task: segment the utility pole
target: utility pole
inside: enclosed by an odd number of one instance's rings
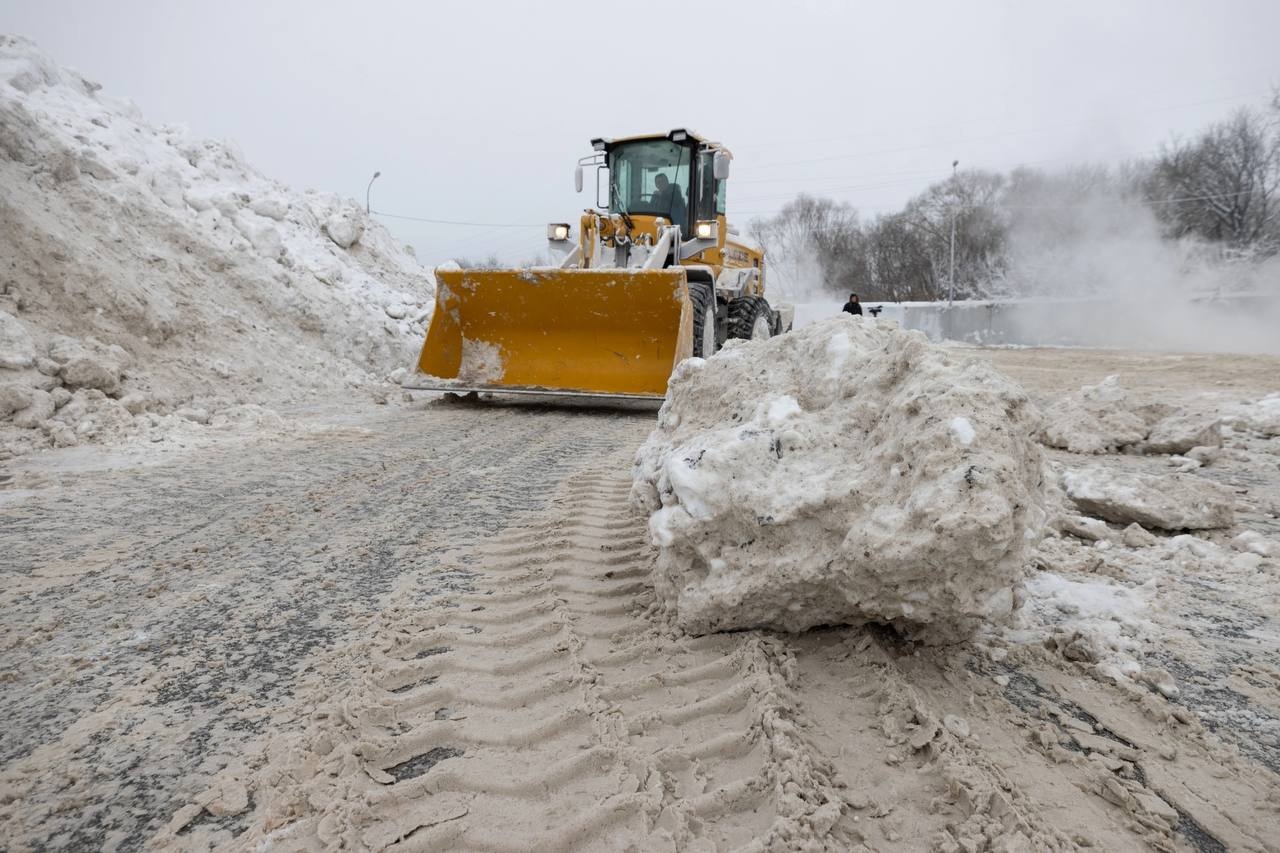
[[[956,204],[955,196],[957,175],[958,160],[953,160],[952,192],[953,196],[951,207],[950,250],[950,266],[948,292],[948,306],[952,306],[954,293],[955,269]]]
[[[380,171],[375,171],[375,172],[369,182],[366,192],[366,212],[368,215],[371,211],[370,204],[370,196],[372,184],[380,175]]]

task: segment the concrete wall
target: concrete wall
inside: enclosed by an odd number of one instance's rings
[[[956,340],[989,345],[1074,346],[1109,348],[1280,354],[1280,294],[1257,293],[1193,299],[1138,300],[1110,299],[960,301],[949,307],[943,302],[867,303],[866,307],[882,307],[881,318],[895,320],[905,328],[921,330],[933,340]],[[797,326],[840,313],[840,304],[823,302],[797,305]]]

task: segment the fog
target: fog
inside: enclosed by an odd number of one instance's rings
[[[965,292],[977,292],[981,298],[955,302],[883,303],[863,292],[864,305],[884,305],[884,316],[934,336],[994,344],[1091,346],[1136,349],[1280,354],[1280,256],[1268,256],[1265,244],[1251,250],[1191,237],[1172,239],[1156,214],[1157,207],[1139,200],[1132,177],[1097,169],[1074,169],[1051,173],[1022,172],[1009,179],[988,212],[1007,229],[989,280],[963,282]],[[819,239],[803,224],[817,221],[795,214],[769,227],[769,293],[797,304],[799,325],[837,313],[847,294],[831,285],[852,257],[830,257],[818,249]],[[828,229],[860,227],[838,217],[826,220]],[[823,245],[841,241],[836,230],[826,231]],[[863,222],[861,234],[873,232],[873,224]]]
[[[1258,262],[1196,239],[1166,239],[1151,208],[1106,190],[1064,205],[1060,196],[1022,197],[1023,205],[1010,208],[1009,267],[1005,284],[1025,297],[1049,298],[1056,304],[1010,309],[992,321],[1012,343],[1055,343],[1147,349],[1280,354],[1280,256]]]

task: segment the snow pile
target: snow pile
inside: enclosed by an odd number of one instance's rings
[[[970,631],[982,620],[1004,620],[1012,609],[1026,551],[1038,538],[1044,518],[1040,451],[1033,438],[1038,425],[1023,390],[984,363],[929,344],[922,333],[902,331],[893,323],[841,317],[826,320],[766,342],[732,342],[711,360],[688,359],[675,371],[657,427],[637,455],[632,501],[647,513],[653,542],[660,547],[654,585],[682,628],[693,633],[758,626],[794,631],[818,625],[875,621],[927,627],[942,640]]]
[[[24,39],[0,36],[0,231],[4,233],[5,267],[0,283],[0,394],[9,413],[0,415],[0,455],[114,434],[62,415],[64,430],[50,416],[75,398],[88,417],[100,409],[112,420],[192,406],[212,410],[245,403],[279,404],[364,387],[414,358],[433,304],[434,279],[355,203],[331,194],[296,192],[254,171],[231,144],[193,138],[181,128],[149,125],[133,105],[104,98],[97,84],[55,64]]]
[[[1234,522],[1234,493],[1221,485],[1192,474],[1147,475],[1095,468],[1065,470],[1061,481],[1068,497],[1082,511],[1102,519],[1121,524],[1136,523],[1148,528],[1170,530],[1226,528]]]
[[[1143,440],[1149,432],[1146,419],[1131,403],[1117,376],[1112,375],[1096,386],[1085,386],[1078,391],[1056,401],[1046,409],[1043,429],[1039,438],[1045,445],[1083,454],[1098,454],[1116,451],[1125,446],[1135,444]]]

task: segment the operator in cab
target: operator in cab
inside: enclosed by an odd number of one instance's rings
[[[657,214],[665,217],[672,223],[680,227],[682,231],[688,231],[687,212],[687,206],[678,186],[671,184],[667,176],[662,173],[657,173],[655,180],[656,189],[652,197],[651,205]]]

